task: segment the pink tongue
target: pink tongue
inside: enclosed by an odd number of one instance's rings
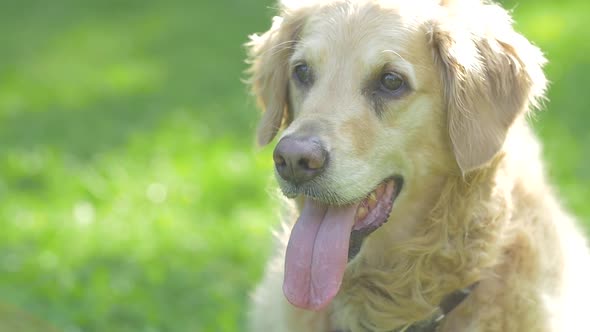
[[[306,309],[317,310],[321,309],[330,303],[339,290],[348,258],[348,250],[350,235],[355,219],[355,214],[358,204],[341,207],[331,206],[306,198],[302,212],[292,231],[286,251],[285,272],[283,287],[284,293],[289,302],[298,307]]]

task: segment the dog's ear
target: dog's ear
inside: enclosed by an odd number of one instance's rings
[[[447,1],[441,15],[432,26],[432,41],[435,51],[435,58],[441,67],[447,110],[448,128],[453,150],[457,163],[463,174],[486,164],[501,150],[509,128],[518,117],[526,113],[531,106],[536,107],[544,95],[547,83],[542,68],[546,61],[541,51],[522,36],[513,30],[511,18],[505,10],[495,4],[483,4],[479,1]]]
[[[302,25],[305,16],[302,10],[291,12],[283,8],[283,17],[274,17],[272,27],[262,35],[252,35],[246,46],[248,50],[248,62],[250,66],[249,71],[251,88],[257,98],[259,106],[264,111],[257,130],[257,140],[259,145],[266,145],[274,138],[282,125],[290,122],[291,116],[288,106],[288,83],[290,75],[288,61],[293,51],[297,39],[297,35]]]

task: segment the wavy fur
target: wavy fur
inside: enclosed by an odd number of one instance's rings
[[[404,188],[396,200],[388,222],[366,239],[357,257],[348,264],[339,293],[329,307],[319,312],[301,310],[287,303],[282,293],[284,254],[290,231],[302,204],[300,196],[292,206],[293,213],[286,213],[284,229],[277,234],[277,248],[262,281],[253,294],[249,323],[250,331],[390,331],[408,326],[431,315],[446,294],[478,282],[474,292],[442,321],[439,332],[587,331],[585,303],[590,296],[590,259],[585,238],[573,219],[565,212],[545,176],[539,143],[526,121],[530,109],[538,106],[543,99],[547,83],[542,68],[546,61],[539,49],[514,30],[507,11],[489,1],[468,0],[434,1],[359,0],[329,0],[321,1],[285,1],[272,29],[248,43],[252,89],[264,111],[259,130],[259,143],[266,144],[275,137],[312,131],[330,147],[330,163],[325,175],[313,182],[313,190],[338,194],[344,202],[365,196],[383,179],[395,173],[404,177]],[[402,71],[413,89],[401,97],[385,101],[372,99],[365,83],[386,67]],[[317,78],[312,87],[303,91],[291,82],[289,62],[304,57]],[[374,112],[377,102],[381,112]]]

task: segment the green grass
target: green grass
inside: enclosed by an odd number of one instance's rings
[[[1,6],[0,20],[0,229],[0,331],[41,331],[41,320],[63,331],[242,331],[247,294],[259,278],[272,241],[269,226],[277,225],[270,149],[256,150],[253,133],[258,115],[243,83],[244,44],[248,34],[266,30],[272,13],[270,1],[97,1],[64,0],[49,2],[28,0]],[[543,2],[528,0],[514,5],[517,27],[544,49],[551,61],[546,71],[553,82],[547,109],[539,113],[534,123],[545,143],[550,174],[566,204],[585,221],[590,217],[590,206],[585,201],[590,195],[590,133],[587,129],[590,101],[586,90],[590,83],[590,24],[584,16],[590,9],[586,2]]]

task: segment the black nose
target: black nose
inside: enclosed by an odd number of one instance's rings
[[[277,171],[281,177],[285,180],[296,184],[300,184],[310,180],[322,173],[325,168],[328,158],[328,153],[319,138],[314,136],[295,137],[287,136],[280,140],[274,150],[273,157]]]

